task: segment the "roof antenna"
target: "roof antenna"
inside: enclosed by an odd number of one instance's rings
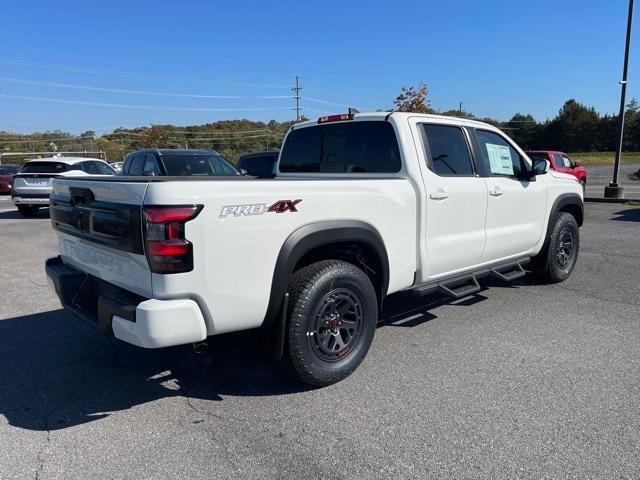
[[[359,113],[361,112],[357,109],[353,107],[348,107],[348,114],[353,115]]]

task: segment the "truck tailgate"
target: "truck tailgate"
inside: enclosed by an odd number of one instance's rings
[[[110,283],[148,298],[152,296],[151,272],[144,254],[142,224],[142,204],[148,184],[144,182],[94,182],[89,179],[69,179],[59,178],[54,181],[51,202],[50,212],[52,224],[58,235],[60,254],[63,262]]]

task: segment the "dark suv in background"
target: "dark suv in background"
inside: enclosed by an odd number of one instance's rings
[[[213,150],[179,149],[146,149],[133,152],[125,157],[121,175],[148,176],[232,176],[241,175],[240,171],[222,156]]]
[[[237,165],[239,169],[246,171],[248,175],[261,178],[271,178],[275,177],[275,167],[279,154],[279,150],[267,150],[250,153],[240,156]]]

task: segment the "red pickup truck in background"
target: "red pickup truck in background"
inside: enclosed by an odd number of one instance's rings
[[[534,151],[526,151],[527,155],[532,159],[537,158],[542,158],[549,161],[552,169],[564,173],[570,174],[576,177],[578,181],[582,186],[584,191],[586,186],[587,176],[587,172],[584,166],[579,162],[573,162],[564,152],[547,150],[538,150]]]

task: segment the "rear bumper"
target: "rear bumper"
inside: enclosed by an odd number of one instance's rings
[[[207,336],[205,321],[197,303],[189,299],[168,300],[146,299],[111,284],[63,263],[59,256],[47,259],[45,269],[50,286],[57,294],[63,307],[78,317],[107,335],[112,335],[121,340],[143,348],[158,348],[191,343],[204,340]]]
[[[31,193],[19,193],[12,189],[11,194],[12,200],[15,205],[49,205],[50,200],[49,199],[50,195],[47,193],[41,193],[37,194]]]

